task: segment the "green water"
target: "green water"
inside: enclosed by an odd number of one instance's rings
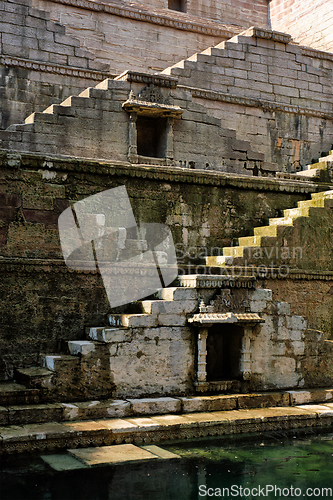
[[[245,436],[237,437],[231,442],[225,439],[211,439],[162,444],[163,448],[167,449],[181,456],[178,460],[158,460],[150,462],[63,472],[52,471],[39,457],[17,457],[1,462],[0,500],[196,500],[214,498],[240,498],[245,499],[268,498],[333,498],[333,434],[304,435],[300,434],[288,436],[274,433],[260,436],[255,439]]]

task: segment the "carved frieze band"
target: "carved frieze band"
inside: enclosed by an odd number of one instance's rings
[[[45,169],[53,171],[60,170],[66,172],[88,172],[92,174],[111,176],[123,176],[193,184],[236,187],[242,189],[252,189],[260,191],[310,193],[318,191],[318,184],[308,181],[295,181],[270,178],[250,177],[236,177],[232,174],[221,172],[212,172],[171,167],[141,166],[124,163],[109,164],[96,161],[80,160],[81,159],[70,160],[29,153],[18,153],[13,156],[10,151],[4,150],[0,150],[0,167],[9,169],[26,168],[30,170],[36,170]]]
[[[178,85],[177,88],[181,88],[192,93],[192,97],[223,102],[251,107],[261,108],[265,110],[280,111],[317,117],[330,120],[333,120],[333,113],[326,112],[309,108],[301,108],[297,106],[287,105],[280,103],[271,101],[261,100],[253,98],[243,97],[211,91],[209,90]]]
[[[63,66],[50,63],[45,63],[8,56],[2,55],[4,56],[0,56],[0,64],[9,67],[17,67],[31,70],[36,71],[57,74],[67,76],[71,76],[79,78],[90,79],[97,81],[101,81],[107,78],[111,78],[113,79],[115,75],[113,75],[107,72],[104,73],[99,71],[76,68],[75,67]]]

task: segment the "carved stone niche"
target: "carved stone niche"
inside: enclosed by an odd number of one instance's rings
[[[128,158],[131,163],[151,163],[165,165],[173,165],[173,127],[174,119],[180,116],[184,112],[181,108],[173,105],[170,96],[164,97],[159,87],[155,86],[154,83],[150,83],[136,95],[132,90],[127,101],[123,103],[122,107],[128,112],[130,117],[128,142],[129,142]]]
[[[251,340],[255,333],[254,329],[256,325],[264,321],[257,313],[237,313],[229,312],[223,313],[211,312],[212,306],[205,307],[201,306],[201,311],[187,321],[198,328],[197,339],[197,377],[196,388],[197,392],[218,391],[226,391],[231,390],[235,392],[241,389],[241,382],[251,379]]]

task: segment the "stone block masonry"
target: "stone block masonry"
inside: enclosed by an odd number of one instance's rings
[[[333,96],[327,78],[331,78],[333,66],[333,55],[306,49],[293,44],[289,35],[266,30],[260,30],[251,28],[243,33],[180,62],[164,70],[163,74],[178,76],[178,87],[188,88],[195,102],[201,104],[224,123],[230,123],[237,132],[237,137],[251,142],[252,149],[264,155],[266,163],[277,163],[282,171],[293,172],[300,170],[314,158],[320,156],[320,149],[329,150],[333,141],[332,114]],[[239,157],[245,168],[253,168],[248,157]]]
[[[63,340],[82,340],[85,327],[103,325],[109,308],[101,277],[95,273],[71,272],[63,263],[58,233],[57,221],[60,214],[69,204],[101,191],[126,184],[137,222],[156,222],[170,225],[173,236],[180,268],[190,265],[193,272],[203,260],[203,256],[212,249],[219,251],[243,231],[249,233],[254,223],[262,226],[267,218],[279,215],[281,208],[296,206],[297,201],[306,199],[310,193],[319,189],[316,184],[264,178],[237,179],[233,176],[200,171],[173,169],[169,167],[148,167],[54,158],[42,156],[1,152],[0,194],[1,290],[1,349],[0,373],[2,379],[10,377],[18,363],[28,366],[36,364],[39,353],[58,353],[58,347]],[[167,289],[167,301],[191,303],[196,297],[193,291],[178,290],[174,291]],[[234,219],[230,226],[230,212]]]
[[[33,8],[31,3],[18,0],[14,2],[8,1],[2,2],[0,29],[0,86],[1,96],[0,129],[4,129],[13,123],[22,121],[23,116],[28,116],[31,112],[44,109],[49,104],[62,101],[72,93],[77,93],[92,82],[96,83],[109,74],[109,64],[96,62],[94,52],[80,49],[80,42],[76,37],[66,35],[64,26],[51,20],[48,12],[39,9]]]

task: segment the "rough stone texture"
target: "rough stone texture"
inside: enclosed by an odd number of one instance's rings
[[[164,70],[163,73],[179,77],[179,84],[201,90],[191,90],[196,104],[202,104],[224,123],[232,122],[232,126],[237,132],[237,138],[250,141],[253,152],[264,154],[265,162],[277,163],[281,171],[294,172],[300,170],[322,151],[330,149],[332,141],[332,125],[330,113],[332,109],[332,93],[329,80],[332,69],[332,62],[330,56],[324,61],[324,54],[304,50],[288,43],[286,38],[282,43],[274,40],[271,32],[252,29],[227,41],[203,51]],[[237,158],[240,163],[246,164],[245,169],[253,170],[258,156],[251,157],[250,153],[245,154],[243,148],[243,156],[239,152]],[[261,170],[273,168],[262,164]],[[324,140],[321,127],[325,128]],[[224,165],[227,171],[232,166]]]
[[[182,403],[182,411],[185,413],[200,412],[217,411],[232,410],[237,409],[237,397],[226,395],[220,395],[218,396],[213,396],[181,397],[180,399]]]
[[[130,122],[130,114],[121,106],[126,102],[127,109],[144,116],[149,111],[136,108],[143,100],[139,95],[147,89],[147,78],[151,80],[150,85],[156,84],[152,75],[136,80],[122,76],[115,80],[105,80],[93,88],[88,88],[78,96],[71,96],[59,105],[52,105],[41,113],[35,112],[26,119],[24,125],[16,124],[0,134],[3,148],[51,154],[63,154],[86,158],[110,159],[143,163],[153,163],[191,168],[255,175],[271,176],[275,171],[296,172],[301,170],[323,151],[328,150],[333,143],[331,77],[333,64],[329,57],[323,61],[323,53],[309,53],[291,44],[289,36],[267,30],[250,29],[239,35],[164,69],[161,74],[179,78],[178,87],[170,91],[158,88],[160,105],[172,102],[183,110],[181,117],[176,117],[170,131],[164,124],[158,134],[168,133],[168,145],[164,151],[139,153],[129,153],[135,146],[131,143],[129,130],[136,127],[140,134],[140,120]]]
[[[155,414],[173,413],[180,412],[181,408],[181,403],[179,399],[171,398],[147,398],[143,399],[131,399],[127,400],[131,403],[132,410],[134,414],[142,415]]]
[[[70,272],[62,261],[56,220],[69,203],[106,189],[126,184],[137,221],[167,223],[172,230],[179,267],[190,265],[190,272],[198,272],[206,254],[222,253],[222,247],[229,244],[241,231],[246,234],[256,224],[264,224],[269,217],[279,215],[282,208],[295,206],[296,202],[307,197],[306,193],[318,189],[316,185],[298,186],[287,181],[260,179],[253,180],[219,179],[212,175],[193,172],[182,174],[176,170],[159,170],[153,167],[128,169],[104,164],[64,160],[27,155],[16,156],[5,153],[0,156],[1,165],[0,196],[2,209],[0,215],[2,235],[0,254],[6,258],[2,260],[1,298],[2,322],[1,353],[2,363],[0,367],[1,379],[11,378],[14,367],[37,366],[39,354],[58,353],[62,340],[83,340],[86,326],[104,325],[109,306],[100,275],[94,273]],[[177,289],[174,293],[175,302],[181,302],[187,293],[189,302],[196,298],[195,290]],[[173,292],[168,292],[168,299],[172,300]]]
[[[111,351],[110,366],[116,388],[116,396],[123,398],[130,396],[137,397],[148,395],[161,394],[178,395],[193,390],[195,342],[191,330],[186,326],[180,327],[170,327],[146,328],[136,328],[132,330],[132,338],[130,342],[118,342],[116,351]],[[146,406],[150,408],[150,402],[146,401]],[[172,404],[180,404],[179,401],[173,401]]]

